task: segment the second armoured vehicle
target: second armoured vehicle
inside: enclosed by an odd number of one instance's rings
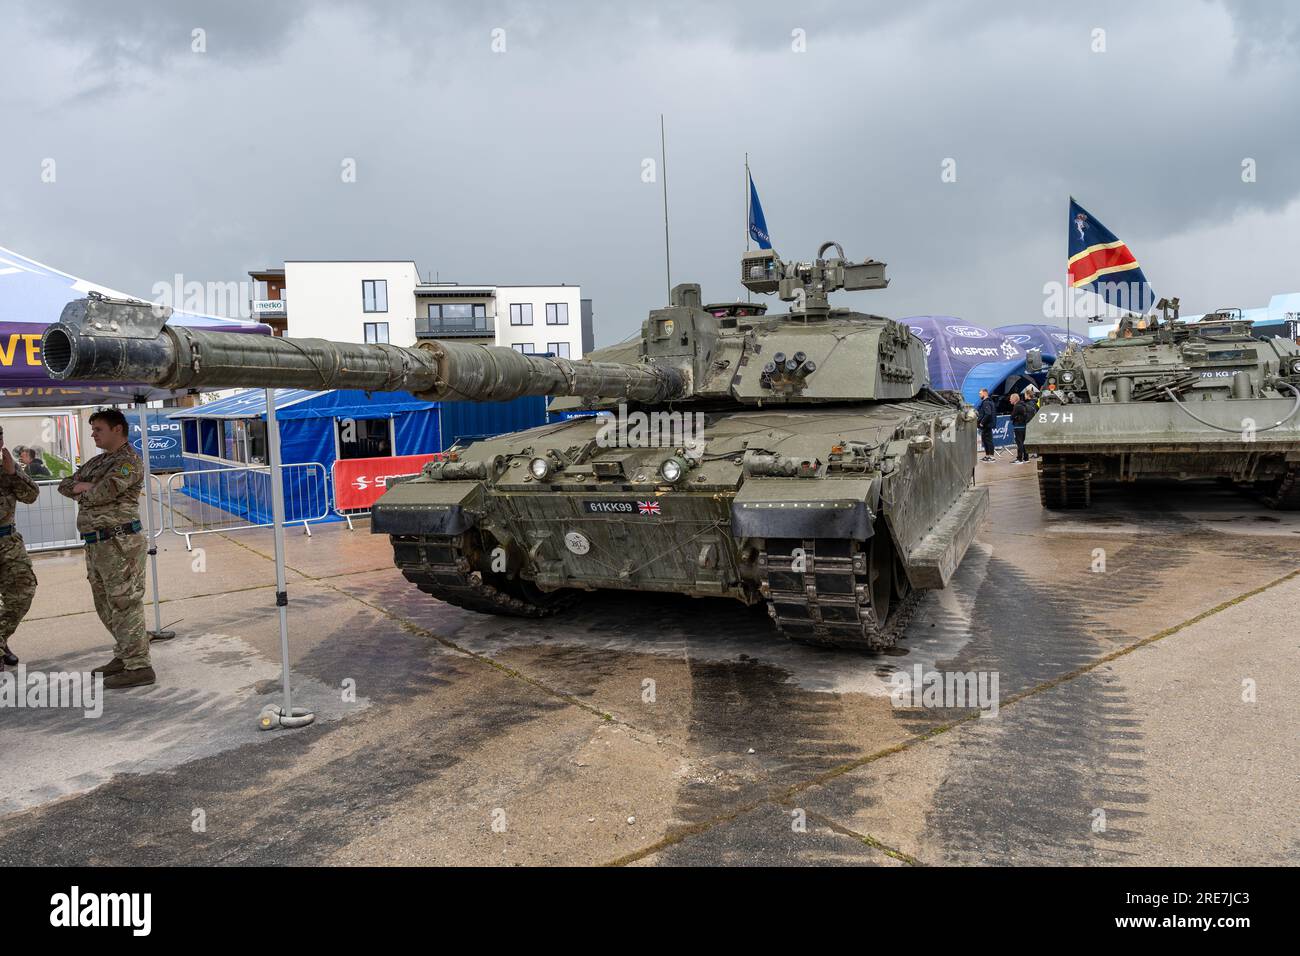
[[[974,535],[987,503],[987,490],[974,487],[975,411],[930,389],[923,346],[906,326],[885,318],[829,307],[828,292],[884,288],[884,263],[847,261],[836,243],[826,243],[812,262],[786,263],[767,250],[744,257],[742,284],[796,305],[788,314],[770,315],[745,302],[704,307],[696,284],[675,286],[669,306],[651,312],[638,339],[573,361],[454,341],[429,341],[412,348],[201,332],[169,325],[147,305],[92,297],[71,303],[42,339],[44,363],[56,379],[145,382],[167,388],[284,387],[408,390],[427,400],[503,401],[526,395],[558,396],[550,411],[565,418],[542,427],[474,442],[391,487],[372,509],[372,531],[390,535],[396,564],[408,580],[439,599],[476,611],[531,616],[553,613],[584,590],[615,589],[732,597],[748,604],[765,602],[779,629],[797,642],[876,650],[893,644],[919,591],[946,586]]]
[[[1178,299],[1159,302],[1162,317],[1125,317],[1109,339],[1066,349],[1048,371],[1042,406],[1027,432],[1027,449],[1040,455],[1039,478],[1042,503],[1047,508],[1088,508],[1095,482],[1128,482],[1149,478],[1221,478],[1251,490],[1272,508],[1300,509],[1300,347],[1291,339],[1251,337],[1250,324],[1231,312],[1212,313],[1194,322],[1178,321]]]

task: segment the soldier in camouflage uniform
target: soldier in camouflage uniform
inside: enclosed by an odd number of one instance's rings
[[[13,525],[17,501],[30,504],[36,501],[39,493],[37,486],[16,463],[10,451],[4,444],[3,432],[0,428],[0,668],[18,665],[18,658],[9,649],[8,642],[31,605],[37,582],[22,536]]]
[[[103,453],[86,461],[71,478],[61,481],[58,492],[79,502],[78,529],[84,541],[87,571],[98,616],[116,640],[113,660],[95,671],[105,675],[105,688],[129,687],[153,684],[157,678],[151,666],[143,603],[148,542],[140,530],[139,502],[143,481],[143,465],[129,441],[126,417],[115,409],[105,409],[90,416],[93,439]]]

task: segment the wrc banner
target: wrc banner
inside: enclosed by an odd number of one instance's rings
[[[369,510],[373,504],[387,489],[387,482],[393,478],[418,474],[426,463],[441,458],[439,453],[358,459],[338,459],[333,465],[333,478],[335,506],[337,511]]]

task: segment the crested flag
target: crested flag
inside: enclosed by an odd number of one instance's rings
[[[750,191],[748,229],[750,237],[757,242],[760,249],[771,249],[770,237],[768,233],[764,215],[751,174],[749,178],[749,187]]]
[[[1071,198],[1069,212],[1068,263],[1067,268],[1069,284],[1072,288],[1083,288],[1095,292],[1111,305],[1137,313],[1149,312],[1155,297],[1136,258],[1128,246]]]

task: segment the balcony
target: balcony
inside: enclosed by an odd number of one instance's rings
[[[486,316],[467,316],[463,317],[415,317],[415,330],[417,339],[464,338],[495,338],[495,318]]]

